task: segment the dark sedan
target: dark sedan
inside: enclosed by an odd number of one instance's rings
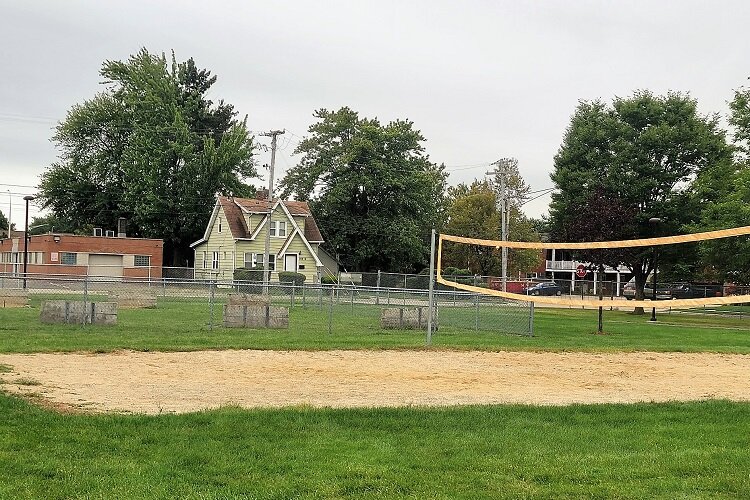
[[[560,286],[553,282],[544,282],[528,287],[524,290],[526,295],[532,295],[536,296],[545,295],[551,296],[556,295],[561,295],[561,290]]]

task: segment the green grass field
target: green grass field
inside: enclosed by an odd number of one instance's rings
[[[29,309],[0,309],[0,352],[107,351],[122,349],[170,351],[210,349],[400,349],[425,347],[425,331],[384,330],[379,327],[379,307],[372,305],[334,305],[331,334],[328,329],[328,311],[310,305],[305,308],[297,306],[290,311],[290,330],[261,330],[227,329],[219,326],[209,329],[209,308],[205,302],[160,301],[158,309],[120,310],[117,326],[44,325],[39,323],[38,298]],[[440,318],[447,318],[433,338],[433,346],[437,348],[495,350],[674,351],[698,352],[702,351],[742,353],[750,353],[750,316],[722,316],[714,314],[660,314],[657,323],[648,322],[648,315],[636,316],[625,312],[605,311],[605,335],[593,335],[597,327],[597,312],[589,310],[537,308],[534,318],[534,337],[505,334],[499,331],[475,330],[474,308],[443,308]],[[479,313],[487,316],[482,324],[500,320],[489,306],[482,306]],[[214,325],[221,325],[221,308],[217,305],[214,312]]]
[[[194,414],[149,416],[64,414],[0,393],[0,498],[645,498],[744,498],[750,494],[750,404],[725,402],[618,405],[579,405],[560,407],[500,406],[446,408],[245,410],[233,408]],[[379,329],[379,307],[334,305],[332,329],[329,335],[327,310],[297,307],[291,311],[289,331],[209,329],[206,302],[161,301],[156,310],[121,310],[117,327],[40,324],[37,299],[29,309],[0,309],[0,352],[101,351],[127,349],[164,351],[239,348],[284,349],[425,349],[424,332]],[[660,314],[658,323],[623,312],[605,312],[605,335],[595,335],[597,312],[567,309],[536,309],[534,338],[473,329],[472,309],[459,309],[434,336],[434,349],[514,350],[750,352],[750,318],[709,314]],[[491,309],[479,309],[488,321],[493,318]],[[220,324],[220,307],[215,308],[215,321]]]
[[[432,409],[315,410],[304,408],[247,411],[233,408],[197,414],[153,416],[83,415],[58,414],[0,395],[0,498],[359,498],[678,498],[743,498],[750,492],[750,405],[719,402],[681,404],[548,407],[505,406]]]

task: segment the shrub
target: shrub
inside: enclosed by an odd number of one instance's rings
[[[254,282],[259,283],[263,281],[263,267],[256,266],[251,268],[238,268],[234,270],[233,277],[235,281],[244,282]],[[237,292],[253,294],[260,293],[263,291],[263,285],[257,284],[241,283],[243,284],[236,284],[236,288]]]
[[[321,279],[321,284],[333,285],[337,283],[337,280],[335,276],[329,275],[323,275]]]
[[[246,281],[263,282],[263,267],[256,266],[251,268],[239,268],[235,269],[233,275],[233,279],[237,281]]]
[[[279,271],[279,279],[280,283],[291,284],[301,286],[304,282],[306,278],[305,274],[295,272],[287,271]]]

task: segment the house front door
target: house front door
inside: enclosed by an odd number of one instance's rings
[[[298,256],[295,254],[285,254],[284,264],[285,262],[284,269],[286,271],[297,272],[297,262]]]

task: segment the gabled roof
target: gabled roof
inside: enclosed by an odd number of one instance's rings
[[[254,228],[253,234],[248,230],[244,214],[267,214],[270,208],[276,208],[280,202],[289,216],[305,217],[304,239],[311,243],[322,243],[323,239],[316,222],[312,215],[308,203],[304,201],[278,200],[269,201],[265,200],[219,196],[203,238],[190,246],[195,246],[202,243],[208,239],[210,229],[213,225],[221,207],[224,213],[233,238],[238,239],[253,239],[258,232],[259,227]],[[260,224],[265,225],[265,217]]]

